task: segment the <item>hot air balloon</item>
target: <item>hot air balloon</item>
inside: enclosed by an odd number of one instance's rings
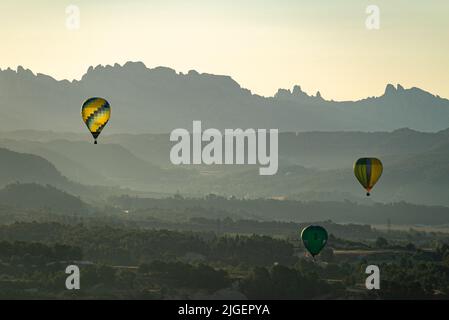
[[[111,109],[109,103],[105,99],[101,98],[89,98],[83,105],[81,111],[82,118],[85,124],[86,124],[94,139],[94,144],[97,144],[97,139],[101,132],[108,122],[110,117]]]
[[[367,191],[367,196],[370,196],[370,192],[379,179],[382,174],[383,170],[383,166],[380,160],[376,158],[359,158],[354,164],[354,173],[356,177],[360,183]]]
[[[305,247],[312,256],[314,258],[318,254],[319,254],[326,244],[328,239],[328,234],[324,227],[314,225],[310,225],[302,230],[301,234],[301,238],[303,242]]]

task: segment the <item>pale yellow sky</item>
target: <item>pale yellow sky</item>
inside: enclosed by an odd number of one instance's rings
[[[353,0],[342,1],[328,0],[317,1],[295,0],[250,0],[242,1],[195,0],[189,1],[98,0],[60,1],[2,0],[0,4],[0,67],[4,69],[21,65],[34,71],[51,75],[57,79],[79,79],[90,65],[122,63],[129,61],[143,61],[148,67],[167,66],[184,73],[193,68],[200,72],[230,75],[245,88],[262,95],[271,96],[280,88],[289,88],[298,83],[307,93],[314,94],[318,89],[326,99],[351,100],[382,94],[387,83],[400,83],[406,87],[417,86],[449,99],[449,0],[414,1],[400,0],[381,0],[375,1]],[[370,30],[365,28],[366,8],[371,3],[380,7],[380,30]],[[65,8],[72,3],[80,8],[80,30],[72,31],[67,29]]]

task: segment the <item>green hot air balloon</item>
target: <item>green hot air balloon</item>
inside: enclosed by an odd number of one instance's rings
[[[314,257],[319,254],[326,244],[328,239],[328,234],[324,227],[319,226],[311,225],[302,230],[301,234],[301,238],[306,248],[310,254]]]

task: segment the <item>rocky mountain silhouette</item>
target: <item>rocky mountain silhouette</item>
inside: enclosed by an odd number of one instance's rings
[[[272,97],[261,97],[242,87],[230,77],[189,71],[186,75],[166,67],[148,68],[141,62],[129,62],[123,65],[90,67],[80,80],[68,81],[58,81],[47,75],[34,73],[20,66],[16,69],[0,70],[0,125],[3,130],[22,130],[27,129],[72,132],[84,132],[85,128],[80,117],[80,108],[85,99],[92,96],[100,96],[106,98],[112,106],[111,120],[104,132],[111,133],[166,133],[177,127],[190,128],[193,120],[202,120],[204,126],[218,128],[277,128],[283,131],[389,131],[402,128],[408,128],[423,131],[439,131],[447,128],[449,123],[449,101],[418,88],[405,89],[400,85],[395,86],[388,84],[383,95],[356,101],[329,101],[318,92],[314,95],[307,94],[297,85],[291,90],[281,89]]]

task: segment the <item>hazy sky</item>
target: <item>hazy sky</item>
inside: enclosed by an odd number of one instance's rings
[[[325,98],[340,100],[353,99],[382,94],[387,83],[400,83],[406,87],[417,86],[449,99],[449,0],[412,1],[408,0],[348,0],[344,1],[328,0],[315,1],[309,0],[222,0],[157,1],[145,0],[75,0],[66,2],[61,0],[0,0],[0,65],[2,69],[22,65],[34,71],[49,74],[58,79],[80,78],[90,65],[121,63],[128,61],[143,61],[148,67],[167,66],[183,72],[194,69],[200,72],[230,75],[243,86],[256,93],[271,96],[280,88],[289,88],[298,83],[306,92],[315,94],[318,89]],[[380,7],[380,30],[370,30],[365,27],[366,7],[372,3]],[[66,7],[71,4],[80,7],[81,28],[71,32],[66,26]]]

